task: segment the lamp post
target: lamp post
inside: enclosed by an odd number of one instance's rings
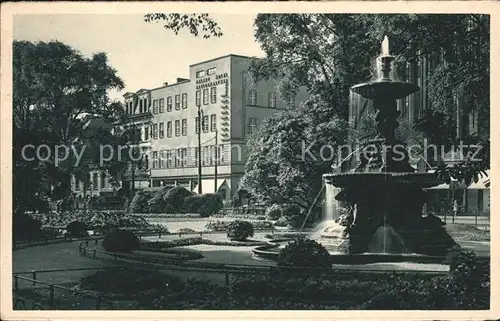
[[[217,183],[218,175],[218,163],[219,159],[218,150],[218,132],[216,128],[215,130],[215,151],[214,149],[215,157],[214,176],[214,193],[217,193],[218,191],[218,181]]]
[[[201,161],[202,163],[201,154],[201,134],[203,118],[203,112],[201,108],[200,104],[197,105],[198,117],[198,168],[198,194],[201,195],[202,193],[202,166]]]

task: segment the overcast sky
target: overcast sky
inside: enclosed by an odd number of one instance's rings
[[[58,15],[23,15],[15,16],[13,34],[14,40],[43,41],[58,40],[73,47],[87,56],[95,52],[106,52],[112,67],[116,69],[126,86],[123,91],[110,93],[113,99],[121,99],[121,95],[128,91],[136,91],[141,88],[154,88],[160,86],[165,82],[173,82],[178,77],[189,78],[189,65],[230,53],[251,56],[264,56],[259,46],[254,40],[253,22],[256,15],[211,15],[219,24],[224,34],[221,38],[207,39],[192,36],[188,31],[182,31],[176,36],[172,31],[164,29],[161,23],[144,23],[143,15],[77,14],[60,14]]]

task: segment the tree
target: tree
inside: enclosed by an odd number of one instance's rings
[[[266,55],[265,59],[256,60],[251,68],[256,79],[272,77],[279,80],[280,94],[285,98],[294,96],[300,86],[306,87],[312,94],[317,96],[326,104],[336,109],[336,114],[346,120],[348,115],[349,91],[350,86],[359,82],[369,80],[372,76],[372,59],[378,54],[380,43],[378,39],[365,37],[367,24],[362,15],[332,14],[259,14],[255,21],[255,39],[261,46]]]
[[[163,21],[165,29],[174,31],[173,32],[177,35],[181,29],[187,28],[191,34],[196,37],[201,34],[205,39],[212,37],[220,37],[223,35],[222,31],[216,22],[206,13],[200,14],[183,14],[173,13],[169,14],[161,13],[151,13],[144,16],[145,21],[149,23]]]
[[[291,111],[282,112],[265,120],[257,130],[248,143],[249,154],[241,184],[241,188],[246,189],[260,201],[271,203],[286,204],[296,204],[305,211],[309,209],[322,187],[322,175],[331,171],[338,158],[337,147],[344,143],[346,138],[346,122],[338,118],[335,113],[335,109],[328,106],[318,97],[312,97],[308,102]]]
[[[14,199],[16,207],[25,207],[32,202],[33,197],[63,197],[69,190],[69,175],[74,169],[75,163],[56,164],[54,152],[57,145],[71,146],[80,137],[85,121],[85,115],[99,116],[111,121],[118,106],[110,102],[107,93],[109,89],[122,89],[124,85],[114,69],[108,65],[106,53],[97,53],[88,58],[69,46],[57,41],[32,43],[25,41],[15,41],[13,45],[13,128],[14,144],[13,148],[14,176]],[[22,157],[23,147],[29,144],[36,146],[47,145],[51,152],[43,162],[37,159],[30,161]],[[34,150],[28,149],[25,154],[29,158],[36,156]],[[51,192],[50,186],[56,187]]]

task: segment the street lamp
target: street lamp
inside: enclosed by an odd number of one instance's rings
[[[202,193],[202,168],[201,161],[202,163],[201,154],[201,134],[203,119],[203,111],[201,108],[201,104],[197,102],[198,123],[198,153],[198,194],[201,195]]]

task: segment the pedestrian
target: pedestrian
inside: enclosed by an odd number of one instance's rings
[[[458,211],[458,202],[456,198],[454,201],[453,208],[453,212],[452,223],[454,223],[455,217],[456,215],[457,217]]]

